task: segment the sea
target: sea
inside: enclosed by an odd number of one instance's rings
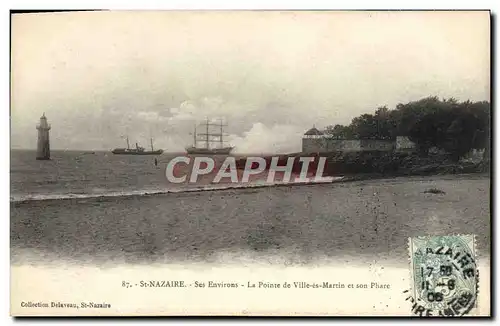
[[[166,162],[179,154],[149,155],[115,155],[110,152],[60,151],[51,151],[51,160],[35,160],[36,152],[25,150],[12,150],[11,155],[11,191],[10,200],[15,201],[98,197],[105,196],[117,196],[138,195],[190,189],[196,189],[196,185],[189,186],[188,184],[180,185],[168,182],[165,173]]]
[[[241,183],[241,171],[238,171],[238,182],[233,182],[228,178],[223,178],[218,183],[213,183],[217,168],[210,174],[199,176],[195,182],[172,183],[168,180],[165,173],[168,162],[175,157],[186,155],[182,153],[167,153],[160,155],[115,155],[110,152],[60,151],[52,151],[50,160],[35,160],[36,151],[14,150],[11,153],[11,193],[10,200],[16,202],[30,200],[62,199],[161,194],[173,192],[181,192],[224,189],[238,187],[238,188],[281,184],[283,175],[278,172],[271,182],[267,181],[266,175],[252,177],[249,182]],[[189,178],[190,167],[180,164],[177,172],[180,176],[185,175]],[[216,167],[220,166],[227,156],[213,156]],[[342,179],[341,176],[327,179],[333,181]],[[237,159],[243,156],[233,156]]]

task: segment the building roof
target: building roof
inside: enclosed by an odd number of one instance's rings
[[[310,129],[303,135],[323,135],[324,133],[316,128],[314,127]]]

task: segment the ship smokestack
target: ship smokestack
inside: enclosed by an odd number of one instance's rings
[[[40,119],[40,123],[35,127],[38,131],[37,153],[36,158],[38,160],[50,160],[50,150],[49,131],[52,127],[47,123],[47,119],[45,116],[45,112]]]

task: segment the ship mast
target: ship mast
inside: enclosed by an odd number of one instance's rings
[[[129,140],[128,135],[126,138],[127,145],[127,149],[130,149]]]
[[[197,145],[197,136],[196,123],[194,126],[194,146],[196,149]]]
[[[224,137],[223,127],[228,125],[223,123],[223,119],[219,119],[221,123],[211,123],[207,117],[204,122],[199,125],[203,126],[204,124],[206,132],[200,132],[202,133],[197,132],[197,126],[195,123],[193,136],[194,138],[194,147],[197,148],[197,141],[201,141],[205,143],[205,148],[210,149],[211,142],[217,142],[220,144],[220,148],[224,148],[224,142],[223,135]],[[217,132],[210,132],[210,126],[214,127],[218,127]],[[218,130],[220,127],[220,131]]]
[[[220,142],[220,148],[223,148],[223,121],[224,120],[220,119],[220,140],[219,138]]]

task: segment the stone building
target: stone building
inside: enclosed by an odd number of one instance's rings
[[[329,152],[345,152],[368,151],[413,151],[416,145],[405,136],[398,136],[396,140],[374,139],[338,139],[334,138],[313,126],[314,127],[310,129],[303,135],[302,142],[302,152],[306,153]]]

